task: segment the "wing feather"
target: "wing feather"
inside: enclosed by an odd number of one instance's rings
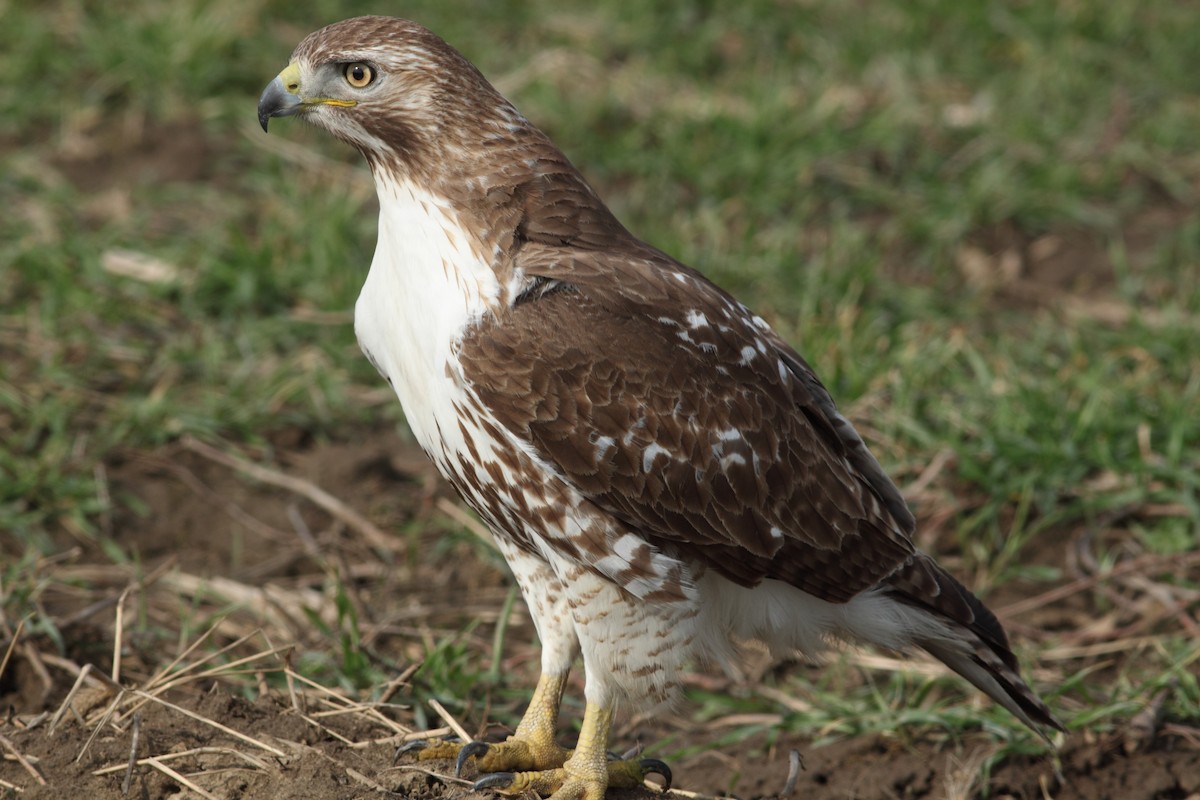
[[[830,600],[843,601],[876,584],[912,558],[912,518],[898,493],[805,362],[760,320],[698,274],[649,249],[632,253],[576,252],[571,259],[556,257],[541,266],[526,252],[525,272],[562,282],[556,291],[532,297],[474,325],[459,345],[460,361],[480,400],[512,432],[590,500],[660,549],[696,556],[731,579],[748,586],[773,577]]]

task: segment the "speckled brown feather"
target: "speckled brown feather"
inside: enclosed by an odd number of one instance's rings
[[[292,55],[311,66],[366,60],[389,77],[377,91],[360,95],[354,108],[325,108],[320,124],[364,153],[381,186],[412,185],[446,202],[476,258],[489,263],[501,287],[496,302],[457,339],[455,353],[471,399],[457,411],[466,453],[431,453],[450,479],[486,520],[515,546],[537,557],[541,531],[575,531],[548,543],[579,567],[638,584],[641,601],[670,604],[688,600],[688,570],[712,570],[745,587],[773,578],[837,604],[873,590],[944,619],[955,637],[913,639],[1032,723],[1059,725],[1021,679],[1001,625],[980,601],[911,544],[914,519],[899,493],[805,361],[749,310],[694,271],[630,235],[564,155],[504,99],[468,61],[434,34],[406,20],[366,17],[339,23],[310,35]],[[598,569],[614,542],[622,544],[623,573]],[[574,520],[565,526],[563,498],[572,493]],[[491,460],[482,457],[475,436],[486,436]]]
[[[364,16],[316,32],[298,46],[292,57],[315,63],[381,59],[404,79],[397,89],[346,114],[388,148],[375,150],[346,135],[373,167],[418,182],[448,199],[478,237],[480,251],[495,253],[494,270],[516,289],[497,313],[482,320],[459,345],[463,369],[496,419],[543,452],[545,459],[598,504],[653,541],[692,553],[742,585],[777,577],[827,600],[847,600],[910,561],[913,518],[896,490],[804,360],[739,303],[697,273],[628,234],[566,157],[506,101],[466,59],[425,28],[403,20]],[[738,430],[743,438],[716,450],[712,431]],[[653,444],[664,451],[648,471],[641,469],[646,448]],[[606,435],[616,443],[611,452],[598,453],[592,440]],[[687,313],[712,316],[712,324],[688,326]],[[626,443],[628,428],[644,415],[645,427]],[[747,346],[757,351],[750,364],[739,363]]]
[[[708,282],[660,257],[646,261],[639,248],[617,243],[598,257],[622,266],[624,274],[600,288],[586,272],[565,273],[562,287],[483,321],[463,339],[459,356],[483,403],[513,432],[532,443],[565,478],[652,543],[684,551],[745,586],[776,577],[824,599],[844,601],[893,572],[914,553],[906,532],[879,499],[884,493],[850,461],[851,443],[843,440],[810,389],[780,352],[758,352],[761,331]],[[689,312],[726,320],[709,326],[686,326]],[[756,356],[744,364],[740,354],[749,346]]]

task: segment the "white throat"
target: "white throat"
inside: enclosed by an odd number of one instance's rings
[[[501,291],[490,261],[494,254],[483,254],[477,239],[464,230],[448,201],[381,171],[375,174],[380,206],[378,241],[371,267],[355,307],[355,328],[360,346],[396,391],[410,426],[422,447],[437,457],[439,439],[448,427],[458,434],[451,403],[463,390],[452,354],[464,331],[498,301]]]

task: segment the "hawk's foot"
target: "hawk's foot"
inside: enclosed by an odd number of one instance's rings
[[[550,738],[526,739],[514,734],[503,742],[493,743],[474,741],[464,745],[457,755],[455,773],[461,776],[464,766],[473,758],[478,773],[501,773],[550,771],[561,767],[573,752],[558,745]]]
[[[494,790],[505,795],[521,795],[531,792],[551,800],[602,800],[608,787],[627,789],[641,787],[647,774],[658,774],[665,779],[663,791],[669,790],[672,778],[670,768],[658,759],[610,760],[598,774],[590,774],[592,770],[575,768],[568,760],[562,768],[527,772],[498,772],[484,776],[474,784],[475,791]]]
[[[562,763],[560,768],[531,771],[506,771],[483,776],[475,785],[476,790],[494,789],[506,795],[518,795],[530,792],[556,800],[603,800],[607,787],[632,788],[641,786],[647,774],[656,773],[664,777],[669,790],[672,774],[664,763],[655,759],[623,760],[610,756],[606,750],[612,719],[612,708],[588,702],[586,708],[577,746]]]
[[[448,759],[454,759],[463,746],[460,740],[454,737],[434,740],[418,739],[410,741],[397,747],[392,759],[393,766],[402,755],[413,754],[419,760]]]
[[[455,761],[455,775],[461,775],[465,766],[473,759],[479,773],[502,773],[553,770],[561,767],[572,752],[558,745],[552,740],[528,740],[515,735],[502,742],[490,743],[479,741],[464,743],[458,740],[418,740],[407,743],[396,750],[393,762],[404,754],[412,754],[420,761],[440,759]]]
[[[491,744],[478,741],[463,743],[456,739],[410,742],[397,750],[393,762],[402,754],[413,753],[419,760],[446,759],[456,762],[456,774],[460,774],[468,761],[474,757],[478,772],[516,772],[550,770],[562,767],[571,752],[555,743],[555,730],[559,707],[566,680],[566,673],[545,673],[540,677],[528,708],[515,732],[504,742]]]

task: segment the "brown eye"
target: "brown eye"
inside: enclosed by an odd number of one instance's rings
[[[344,72],[344,76],[347,82],[354,88],[363,88],[370,84],[374,78],[374,70],[368,65],[361,62],[356,62],[346,65]]]

